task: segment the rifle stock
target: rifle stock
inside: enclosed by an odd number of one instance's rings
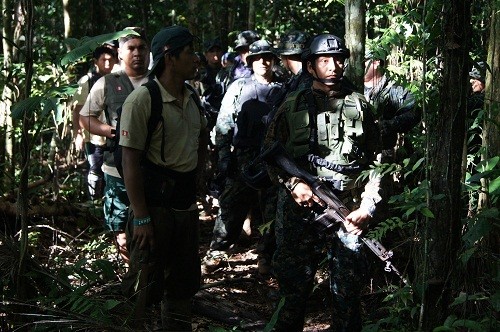
[[[261,154],[261,158],[267,162],[273,163],[293,177],[297,177],[303,180],[310,186],[312,191],[324,204],[324,211],[316,217],[315,221],[320,223],[327,229],[332,229],[336,222],[345,230],[344,223],[350,211],[334,193],[331,189],[308,172],[299,167],[288,154],[281,143],[276,142]],[[396,268],[390,260],[393,254],[392,251],[388,251],[377,239],[370,239],[360,236],[360,238],[364,243],[374,254],[386,264],[384,270],[387,272],[393,272],[398,275],[403,282],[408,285],[407,281]]]

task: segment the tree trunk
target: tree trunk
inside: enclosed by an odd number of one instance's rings
[[[71,29],[71,22],[69,8],[69,0],[64,0],[62,1],[63,5],[63,9],[64,25],[64,36],[65,38],[69,38],[70,37],[72,32]],[[67,50],[70,51],[70,49]]]
[[[253,30],[255,30],[256,25],[255,18],[255,0],[249,0],[248,17],[248,29]]]
[[[14,184],[9,180],[14,178],[13,155],[14,151],[13,147],[14,139],[13,121],[10,115],[10,111],[12,104],[16,97],[14,92],[9,84],[4,84],[2,94],[2,99],[0,102],[0,164],[6,165],[4,169],[0,174],[0,178],[6,188]],[[3,23],[2,34],[4,38],[2,38],[3,54],[3,74],[6,78],[11,76],[10,72],[13,60],[13,49],[12,41],[14,41],[13,23],[14,9],[12,5],[12,1],[6,0],[2,0]],[[8,174],[11,176],[4,176]]]
[[[195,0],[188,0],[188,5],[190,16],[188,20],[188,28],[190,32],[197,36],[199,36],[199,32],[197,30],[197,14],[196,16],[197,8],[197,1]]]
[[[17,201],[21,222],[20,255],[19,264],[17,274],[17,296],[22,300],[26,295],[27,282],[25,277],[26,273],[25,259],[27,254],[28,240],[28,219],[27,215],[28,203],[28,182],[30,155],[29,146],[30,139],[29,132],[32,125],[31,114],[25,112],[22,122],[21,153],[21,168],[18,201]],[[33,73],[33,41],[34,33],[33,29],[34,17],[34,8],[32,0],[22,0],[22,9],[25,15],[26,56],[25,65],[26,78],[25,97],[29,97],[31,93],[31,85]]]
[[[346,0],[345,5],[345,13],[346,17],[345,24],[345,28],[346,32],[345,37],[346,46],[350,49],[351,55],[349,61],[349,67],[347,67],[345,75],[362,93],[363,89],[364,65],[365,41],[366,37],[365,30],[366,6],[365,1],[359,0]]]
[[[485,101],[484,107],[486,112],[486,120],[483,126],[483,151],[482,160],[486,160],[500,155],[500,103],[499,99],[500,93],[500,39],[499,35],[500,31],[500,16],[498,12],[500,9],[500,2],[492,0],[490,31],[488,49],[488,58],[487,62],[492,72],[487,72],[486,78]],[[483,178],[481,181],[482,189],[479,197],[478,208],[479,210],[490,207],[488,191],[489,181]]]
[[[461,242],[461,209],[457,208],[461,205],[461,169],[462,149],[465,132],[466,102],[468,87],[468,54],[470,42],[470,30],[462,28],[470,25],[470,4],[464,0],[451,1],[443,1],[443,21],[442,60],[443,76],[440,88],[440,96],[441,104],[437,112],[429,115],[429,163],[431,167],[429,178],[430,182],[430,197],[442,194],[444,198],[439,200],[428,199],[429,206],[436,219],[428,219],[425,226],[426,230],[425,244],[422,249],[424,262],[417,262],[416,268],[424,284],[425,290],[423,305],[423,328],[426,332],[442,324],[447,316],[451,297],[449,292],[450,278],[457,259],[457,255]]]

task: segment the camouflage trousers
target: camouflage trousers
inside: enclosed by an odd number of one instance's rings
[[[256,190],[248,186],[244,181],[237,177],[228,177],[222,194],[219,199],[219,204],[220,208],[215,223],[213,231],[213,237],[210,246],[210,250],[226,250],[236,243],[241,233],[244,222],[249,212],[251,212],[252,222],[252,226],[257,226],[261,224],[269,222],[275,219],[276,211],[276,190],[272,188],[268,190]],[[259,250],[263,252],[273,252],[274,240],[273,232],[265,232],[259,241]]]
[[[123,232],[126,227],[129,212],[128,207],[130,204],[126,191],[124,181],[122,178],[112,176],[108,174],[104,173],[105,186],[104,193],[104,207],[105,225],[108,230],[119,232]]]
[[[306,303],[314,285],[315,275],[318,269],[318,265],[323,261],[327,251],[330,276],[330,287],[332,295],[334,313],[332,319],[332,331],[361,331],[360,293],[366,277],[364,273],[367,269],[365,255],[361,240],[356,236],[344,233],[340,230],[329,239],[320,238],[318,230],[314,224],[308,222],[307,218],[314,218],[314,213],[308,209],[301,207],[295,203],[286,189],[279,189],[278,196],[278,203],[275,232],[276,236],[277,248],[273,258],[274,271],[279,284],[281,297],[285,299],[284,304],[279,313],[277,322],[275,326],[275,331],[302,331],[305,317]],[[347,204],[348,197],[338,196]]]

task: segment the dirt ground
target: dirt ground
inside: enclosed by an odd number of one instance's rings
[[[257,272],[257,255],[255,251],[258,238],[258,231],[253,229],[250,236],[243,233],[239,243],[228,251],[226,263],[216,270],[202,276],[203,281],[202,290],[196,295],[194,311],[195,315],[193,327],[195,331],[211,331],[217,328],[222,328],[229,331],[262,331],[270,321],[280,300],[277,281],[272,275],[262,276]],[[304,331],[329,331],[330,311],[327,281],[321,283],[312,295],[308,307]],[[217,207],[202,213],[201,222],[201,241],[200,256],[204,256],[208,248],[212,233]]]

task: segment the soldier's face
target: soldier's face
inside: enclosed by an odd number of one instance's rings
[[[272,70],[274,63],[274,56],[270,54],[265,54],[261,55],[258,55],[253,58],[252,67],[253,71],[255,75],[264,76],[269,75]]]
[[[217,66],[221,64],[221,59],[223,52],[221,51],[223,50],[218,47],[213,47],[205,53],[205,56],[209,65],[212,66]]]
[[[197,72],[200,65],[200,60],[198,56],[194,51],[192,45],[186,45],[180,53],[178,58],[172,56],[174,74],[179,75],[179,79],[180,78],[184,80],[189,80],[195,77]]]
[[[473,92],[482,92],[485,88],[485,84],[479,80],[470,78],[470,82],[472,87]]]
[[[297,75],[302,68],[302,63],[300,55],[281,55],[282,62],[284,67],[295,75]]]
[[[114,65],[117,64],[117,59],[109,54],[105,53],[103,53],[94,63],[97,68],[97,72],[103,75],[109,74],[112,70]]]
[[[150,59],[149,54],[149,48],[145,41],[139,38],[130,39],[119,48],[119,55],[123,62],[125,68],[129,68],[141,74],[147,71]]]
[[[307,67],[309,73],[315,77],[321,79],[326,79],[336,81],[342,78],[344,70],[345,62],[345,58],[337,55],[327,55],[323,56],[320,56],[314,60],[314,65],[309,61]]]

